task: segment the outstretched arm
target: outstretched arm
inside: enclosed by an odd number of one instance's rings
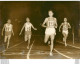
[[[35,28],[32,24],[32,28],[35,30],[37,30],[37,28]]]
[[[5,28],[5,24],[2,29],[2,35],[3,37],[3,32]]]
[[[43,27],[48,27],[45,25],[47,21],[47,18],[46,18],[43,23],[42,26]]]
[[[13,25],[12,28],[12,32],[13,36],[14,36]]]
[[[63,25],[63,23],[62,23],[59,28],[59,32],[61,32],[61,30],[60,30]]]
[[[22,32],[25,26],[25,24],[24,24],[21,30],[19,35],[21,35]]]

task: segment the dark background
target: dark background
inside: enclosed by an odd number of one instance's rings
[[[68,21],[71,25],[72,29],[68,31],[70,32],[69,35],[70,40],[72,37],[72,32],[74,32],[75,36],[75,40],[77,40],[78,42],[80,35],[79,36],[80,32],[79,34],[80,29],[79,25],[80,21],[79,18],[80,12],[79,14],[80,8],[80,2],[78,1],[74,2],[76,1],[72,2],[64,1],[66,2],[62,1],[64,2],[60,1],[62,2],[57,1],[59,2],[53,1],[34,1],[28,2],[30,1],[19,2],[21,1],[17,2],[18,1],[11,2],[7,1],[9,2],[0,2],[0,36],[2,39],[1,34],[1,30],[4,24],[5,22],[6,24],[7,19],[11,19],[12,21],[13,27],[14,25],[14,30],[15,36],[14,36],[15,38],[19,37],[19,33],[23,25],[26,21],[25,21],[27,16],[28,17],[29,17],[31,21],[31,22],[38,30],[39,31],[35,31],[31,30],[33,31],[33,35],[44,35],[44,29],[46,28],[43,28],[39,25],[44,22],[45,17],[48,17],[48,10],[52,10],[54,13],[54,17],[58,18],[57,19],[57,21],[58,25],[56,38],[59,39],[62,35],[62,34],[58,32],[58,29],[60,25],[63,21],[63,20],[65,16],[68,20]]]

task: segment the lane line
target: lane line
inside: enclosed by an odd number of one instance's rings
[[[23,40],[22,42],[12,46],[13,47],[7,48],[9,49],[4,50],[1,52],[0,53],[2,53],[10,49],[19,45],[23,43]]]
[[[30,53],[33,46],[35,40],[34,40],[27,54],[27,59],[30,59]]]
[[[74,59],[62,53],[55,49],[53,50],[55,51],[59,54],[69,59]]]
[[[17,53],[12,53],[8,54],[3,54],[6,55],[25,55],[27,54]],[[48,55],[50,53],[42,53],[38,54],[34,53],[29,55],[42,55],[47,54]],[[56,54],[55,52],[54,54]]]
[[[75,46],[68,44],[67,45],[77,49],[80,49],[80,47]],[[59,42],[57,42],[63,44],[65,43]]]

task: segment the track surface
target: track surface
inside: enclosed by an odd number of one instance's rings
[[[65,47],[64,44],[63,44],[59,42],[55,42],[55,46],[53,52],[53,56],[49,56],[49,51],[50,47],[48,45],[44,45],[43,38],[43,36],[34,36],[33,38],[32,36],[30,49],[27,49],[27,42],[24,42],[23,39],[18,39],[15,41],[16,40],[12,41],[11,42],[9,48],[10,49],[5,49],[5,45],[3,46],[2,44],[0,47],[1,51],[0,49],[0,56],[1,54],[0,58],[5,59],[80,59],[80,49],[70,46]]]

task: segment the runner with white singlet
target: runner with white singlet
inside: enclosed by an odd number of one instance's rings
[[[26,22],[27,21],[23,26],[19,35],[21,35],[22,32],[25,27],[25,36],[24,37],[25,43],[28,39],[28,44],[27,49],[29,49],[30,42],[31,36],[32,35],[31,28],[35,29],[33,30],[38,30],[35,28],[34,27],[31,23],[29,18],[26,18]]]
[[[59,30],[60,33],[62,31],[60,30],[62,26],[62,28],[63,40],[64,43],[65,41],[65,46],[67,46],[66,40],[68,36],[68,29],[72,28],[71,27],[69,23],[67,22],[67,18],[64,18],[64,22],[60,25]]]
[[[45,34],[44,42],[46,43],[49,42],[51,43],[50,48],[50,56],[54,55],[53,54],[52,52],[53,50],[54,40],[56,33],[55,27],[56,29],[57,27],[57,19],[53,17],[53,12],[50,10],[48,13],[49,15],[50,16],[46,18],[42,25],[44,27],[46,27]],[[50,41],[47,40],[50,38]]]
[[[7,42],[7,49],[9,47],[10,37],[11,39],[11,34],[15,35],[14,34],[13,29],[13,25],[11,24],[11,20],[9,18],[6,24],[5,23],[3,28],[2,31],[2,35],[3,37],[3,32],[5,29],[5,33],[4,42]]]

